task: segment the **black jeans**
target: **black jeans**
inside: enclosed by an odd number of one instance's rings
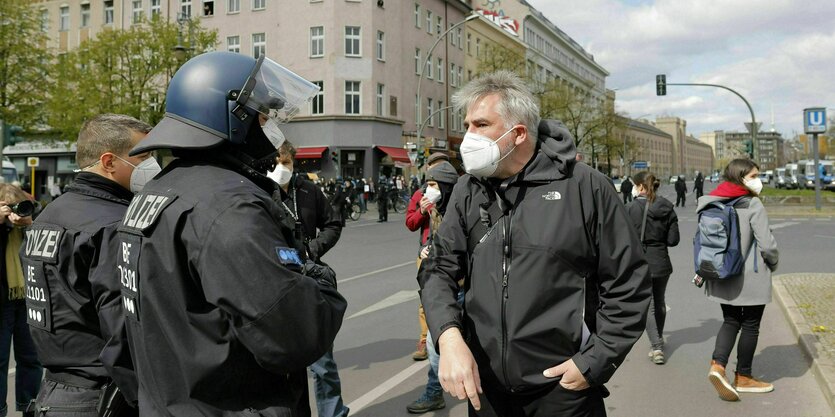
[[[676,208],[677,207],[679,207],[679,203],[683,208],[685,206],[686,196],[686,194],[682,192],[677,192]]]
[[[670,276],[652,277],[652,296],[650,300],[646,325],[646,331],[653,350],[662,350],[664,345],[663,336],[666,314],[665,292]]]
[[[727,366],[730,354],[737,340],[737,334],[741,332],[737,348],[737,373],[751,377],[752,373],[752,363],[758,340],[759,329],[765,305],[749,306],[736,306],[721,304],[724,320],[716,339],[715,349],[711,358],[721,364]]]

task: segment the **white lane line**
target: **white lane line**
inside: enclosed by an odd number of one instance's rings
[[[786,222],[784,223],[779,223],[773,224],[769,227],[773,230],[791,226],[796,225],[801,223],[797,222]]]
[[[420,294],[415,290],[404,290],[396,293],[352,315],[345,320],[348,320],[377,311],[393,306],[418,299]]]
[[[814,237],[825,238],[831,239],[835,239],[835,236],[830,236],[818,235],[814,235]]]
[[[401,383],[427,366],[429,360],[416,363],[410,366],[352,402],[347,407],[355,414]]]
[[[342,280],[338,280],[339,285],[340,284],[348,282],[369,276],[385,272],[396,269],[401,268],[408,265],[416,265],[416,260],[412,260],[410,261],[388,267],[379,269],[377,270],[362,274],[347,278]]]

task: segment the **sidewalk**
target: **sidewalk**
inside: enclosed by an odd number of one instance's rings
[[[811,368],[835,415],[835,274],[831,273],[776,274],[773,278],[774,294],[784,312],[801,347],[812,363]]]

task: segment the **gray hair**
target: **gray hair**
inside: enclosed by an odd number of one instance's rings
[[[499,96],[500,100],[497,106],[496,110],[505,122],[505,127],[509,128],[516,124],[523,124],[527,127],[531,140],[536,140],[540,118],[540,110],[536,99],[519,76],[509,71],[504,70],[483,75],[470,82],[453,95],[452,100],[455,111],[463,110],[465,112],[477,101],[488,95],[495,94]]]
[[[130,116],[118,114],[100,114],[85,121],[80,130],[77,143],[76,161],[79,167],[83,168],[95,163],[103,153],[110,152],[119,155],[125,155],[133,146],[131,134],[135,132],[147,134],[152,128],[149,124]]]

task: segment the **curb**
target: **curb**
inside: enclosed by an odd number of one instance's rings
[[[772,276],[774,293],[788,320],[801,348],[811,363],[811,369],[830,407],[835,415],[835,362],[826,357],[822,357],[818,354],[822,349],[817,337],[811,333],[811,326],[807,321],[786,289],[782,281],[783,277],[797,275],[809,275],[807,274],[784,274]]]

